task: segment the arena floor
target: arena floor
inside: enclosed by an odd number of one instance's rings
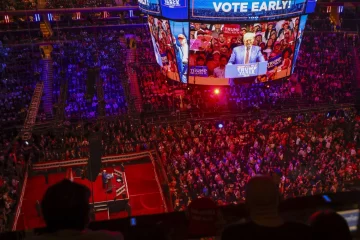
[[[139,215],[156,214],[164,212],[162,205],[163,205],[161,198],[160,191],[156,182],[152,164],[150,163],[141,164],[127,165],[125,169],[126,176],[128,187],[132,215],[136,216]],[[45,225],[41,217],[39,217],[36,209],[36,201],[41,199],[48,187],[64,179],[65,173],[49,174],[49,184],[45,185],[45,180],[43,176],[35,176],[28,179],[22,206],[22,210],[19,217],[16,230],[24,230],[42,227],[46,226]],[[105,194],[102,188],[102,181],[100,175],[93,184],[94,188],[94,198],[95,202],[107,201],[109,199],[114,199],[115,195],[115,191],[111,194]],[[122,212],[108,215],[108,211],[105,211],[96,213],[95,220],[103,220],[127,217],[127,212]],[[91,183],[87,179],[83,180],[80,178],[74,178],[74,181],[80,183],[84,184],[90,187]],[[112,172],[112,168],[106,168],[108,172]]]

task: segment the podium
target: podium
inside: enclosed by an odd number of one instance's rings
[[[226,65],[225,70],[225,78],[242,78],[263,75],[267,73],[267,61],[263,62],[261,62],[246,64],[242,64]]]

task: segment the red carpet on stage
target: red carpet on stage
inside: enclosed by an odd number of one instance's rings
[[[153,169],[153,165],[150,163],[141,164],[127,165],[125,171],[129,194],[129,201],[131,208],[131,214],[134,216],[148,214],[156,214],[164,212],[163,204],[160,193],[161,189],[158,187]],[[24,196],[21,213],[18,220],[17,226],[17,230],[31,229],[35,228],[44,227],[45,225],[41,217],[39,217],[35,206],[38,199],[40,202],[44,194],[48,187],[60,181],[65,178],[65,173],[48,174],[49,185],[46,185],[44,176],[39,176],[29,177],[28,180]],[[102,186],[102,180],[100,175],[92,185],[91,182],[86,179],[74,178],[74,182],[80,183],[85,185],[92,189],[93,185],[94,201],[97,202],[109,201],[115,198],[115,190],[110,194],[106,194]],[[125,217],[127,217],[127,212],[113,213],[109,215],[107,211],[97,212],[95,218],[97,220],[107,220],[109,216],[111,219]],[[113,172],[113,168],[106,168],[107,172],[109,173]],[[116,188],[116,183],[114,179],[113,183]]]

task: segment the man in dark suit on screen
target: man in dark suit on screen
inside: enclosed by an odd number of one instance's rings
[[[239,46],[234,48],[230,58],[228,62],[228,65],[239,64],[246,64],[260,62],[265,62],[265,59],[261,51],[261,47],[255,46],[253,44],[255,38],[255,34],[253,33],[246,33],[244,36],[244,44],[246,45]]]

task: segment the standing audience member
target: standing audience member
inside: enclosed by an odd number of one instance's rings
[[[279,202],[279,193],[275,183],[270,177],[264,176],[256,176],[249,181],[246,190],[246,205],[250,214],[250,218],[248,222],[241,224],[231,226],[225,229],[222,235],[222,240],[244,239],[245,240],[262,240],[270,237],[277,240],[286,240],[290,239],[297,240],[305,240],[310,239],[311,233],[310,228],[303,224],[291,222],[285,222],[279,214],[278,210]]]

